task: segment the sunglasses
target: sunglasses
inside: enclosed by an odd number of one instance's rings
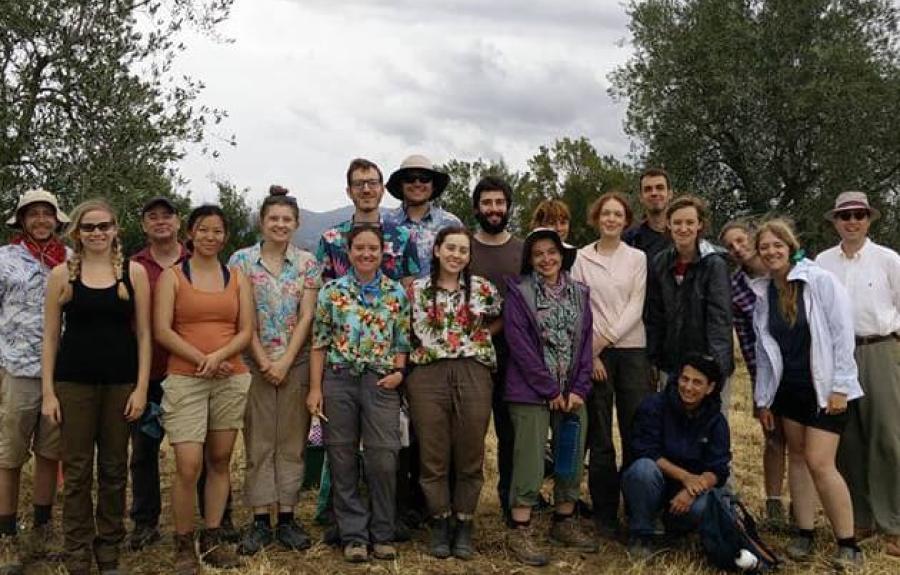
[[[859,221],[866,220],[869,216],[869,211],[862,209],[860,210],[855,210],[841,211],[836,214],[837,218],[844,222],[849,221],[852,219]]]
[[[116,225],[111,221],[104,221],[106,222],[92,223],[79,223],[78,226],[79,231],[85,233],[91,233],[96,230],[102,232],[106,232],[112,229]]]
[[[424,172],[408,172],[402,175],[402,182],[407,184],[411,184],[417,182],[424,184],[432,183],[433,179],[432,173]]]

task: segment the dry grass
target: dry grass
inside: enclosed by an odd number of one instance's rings
[[[575,574],[618,573],[638,575],[660,574],[677,575],[716,572],[707,567],[703,558],[688,542],[680,549],[665,552],[647,564],[633,563],[628,559],[623,545],[603,541],[599,554],[589,555],[553,550],[551,566],[538,569],[521,566],[510,557],[504,547],[505,529],[500,519],[494,487],[496,476],[494,435],[490,433],[488,440],[486,463],[486,480],[477,519],[476,545],[479,553],[474,561],[436,560],[427,555],[427,534],[423,531],[414,533],[414,541],[399,545],[400,558],[392,562],[374,562],[360,566],[350,566],[342,561],[338,550],[318,544],[305,553],[282,552],[274,548],[251,559],[239,573],[250,575],[286,575],[352,573],[423,575],[439,573],[492,575],[497,574],[556,573]],[[751,418],[747,377],[743,371],[736,377],[731,418],[735,481],[743,498],[758,515],[762,508],[763,488],[761,468],[762,439],[757,422]],[[171,569],[171,538],[167,533],[162,543],[140,553],[126,553],[123,561],[134,574],[168,573]],[[874,540],[863,545],[867,558],[867,566],[860,572],[869,575],[886,575],[900,572],[900,561],[892,560],[882,553],[880,542]],[[321,538],[322,530],[312,522],[316,493],[304,492],[300,509],[300,516],[316,538]],[[818,574],[832,571],[824,561],[807,564],[787,564],[782,572],[791,574]],[[833,541],[824,519],[820,517],[818,524],[819,557],[826,558],[833,552]],[[241,501],[243,447],[239,445],[233,464],[233,477],[236,503]],[[173,466],[172,452],[167,448],[163,453],[164,487],[168,486]],[[65,573],[61,566],[45,564],[32,569],[30,573]],[[235,510],[236,523],[242,526],[249,518],[249,511],[238,503]],[[27,473],[23,480],[24,502],[30,501],[30,485]],[[164,529],[169,530],[168,496],[164,495]],[[538,530],[547,530],[549,517],[538,517]],[[769,539],[777,547],[785,543],[784,538],[769,535]]]

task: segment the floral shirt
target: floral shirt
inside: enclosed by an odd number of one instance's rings
[[[438,288],[435,302],[431,278],[421,278],[414,281],[409,290],[412,307],[412,335],[413,349],[409,360],[422,366],[440,359],[463,358],[472,358],[493,370],[497,367],[496,355],[488,328],[489,320],[498,317],[501,312],[502,300],[496,287],[490,281],[478,276],[471,276],[469,309],[466,308],[464,283],[461,277],[458,289],[451,291]]]
[[[313,255],[290,244],[286,250],[281,272],[277,277],[266,268],[261,255],[262,242],[237,251],[230,258],[229,265],[236,267],[244,273],[253,287],[256,310],[256,327],[260,341],[270,358],[277,359],[285,352],[298,321],[299,310],[305,289],[317,290],[322,286],[320,266]]]
[[[453,226],[462,226],[460,219],[453,214],[431,204],[428,211],[419,221],[409,218],[403,206],[388,211],[384,218],[386,223],[390,223],[399,226],[404,226],[410,230],[412,238],[416,245],[418,253],[419,269],[418,277],[428,277],[430,273],[433,247],[436,235],[443,228]]]
[[[313,349],[327,348],[327,365],[349,368],[356,375],[370,370],[382,375],[394,371],[394,358],[397,353],[407,353],[409,349],[409,303],[402,285],[379,272],[372,284],[362,286],[352,271],[338,279],[327,282],[318,294],[314,325]],[[365,294],[371,289],[371,299]]]
[[[384,249],[381,271],[391,279],[399,280],[405,277],[418,276],[420,268],[416,245],[408,228],[382,221],[382,229]],[[346,237],[353,227],[353,220],[351,219],[325,231],[319,240],[316,257],[322,268],[322,275],[324,280],[336,279],[346,275],[351,268],[348,256]]]

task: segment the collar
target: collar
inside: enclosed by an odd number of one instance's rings
[[[134,254],[133,258],[141,263],[149,262],[159,266],[159,262],[154,258],[149,243],[145,247],[138,252]],[[180,263],[190,256],[190,252],[186,248],[183,243],[179,242],[180,253],[176,263]]]
[[[838,250],[841,258],[848,260],[856,260],[860,258],[871,243],[870,239],[867,236],[864,241],[862,246],[851,256],[847,255],[843,248],[843,241],[838,246]]]
[[[439,208],[434,207],[430,199],[427,203],[427,209],[425,213],[422,217],[418,222],[431,221],[434,217],[435,211],[439,209]],[[403,223],[411,222],[416,223],[417,221],[411,219],[407,211],[408,206],[404,201],[400,209],[403,214]]]
[[[255,259],[256,263],[262,264],[262,248],[264,243],[263,239],[254,246],[255,252]],[[292,253],[293,244],[289,243],[283,255],[283,261],[289,264],[293,264],[293,261],[291,257]]]

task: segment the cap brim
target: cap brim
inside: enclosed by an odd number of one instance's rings
[[[446,173],[427,168],[411,167],[399,169],[392,173],[385,186],[388,192],[396,199],[403,201],[403,197],[401,175],[405,172],[411,170],[427,171],[432,173],[433,180],[432,183],[432,194],[429,200],[435,200],[444,192],[450,181],[450,177]]]

